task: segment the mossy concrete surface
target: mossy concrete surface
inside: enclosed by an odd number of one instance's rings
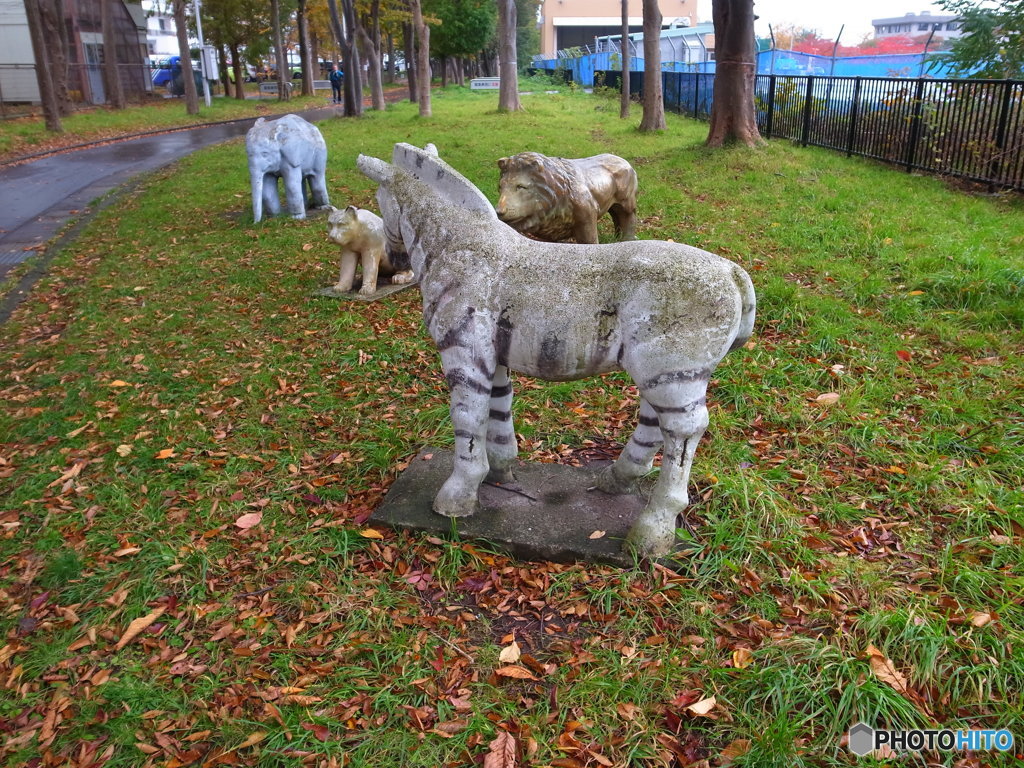
[[[646,502],[639,494],[608,495],[595,488],[598,471],[609,463],[602,461],[579,467],[551,464],[518,462],[515,470],[516,482],[508,485],[482,483],[479,493],[480,509],[470,517],[446,518],[432,511],[432,499],[452,471],[453,451],[424,447],[392,485],[383,503],[371,516],[370,522],[391,527],[446,535],[456,533],[462,538],[483,540],[499,550],[524,560],[545,560],[555,562],[583,561],[629,567],[634,565],[634,558],[620,549],[626,534]]]

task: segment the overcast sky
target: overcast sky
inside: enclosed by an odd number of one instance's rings
[[[850,45],[858,43],[864,36],[872,33],[871,19],[898,17],[910,12],[919,13],[924,11],[941,12],[939,5],[921,0],[861,0],[849,3],[832,0],[754,0],[754,10],[758,18],[755,28],[758,36],[768,36],[768,23],[776,28],[783,25],[791,25],[816,30],[823,39],[834,39],[843,24],[845,24],[841,42]],[[700,21],[711,21],[711,0],[698,0],[698,16]]]

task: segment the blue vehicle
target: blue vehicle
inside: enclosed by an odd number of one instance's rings
[[[184,86],[180,61],[180,56],[173,56],[160,61],[158,69],[153,73],[152,82],[155,87],[165,87],[173,96],[180,96],[184,94]],[[193,68],[193,76],[197,89],[202,89],[202,75],[197,62],[192,62]]]

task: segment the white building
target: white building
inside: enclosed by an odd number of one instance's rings
[[[0,0],[0,99],[6,102],[21,103],[39,101],[39,92],[34,66],[34,54],[28,27],[24,3],[20,0]]]
[[[926,11],[919,14],[907,13],[903,16],[899,17],[876,19],[872,20],[875,39],[881,39],[898,36],[915,39],[921,37],[926,37],[934,32],[933,39],[937,41],[961,37],[960,21],[956,15],[938,14]]]
[[[141,4],[147,15],[146,24],[146,34],[148,53],[151,61],[178,55],[178,48],[175,22],[169,0],[142,0]]]

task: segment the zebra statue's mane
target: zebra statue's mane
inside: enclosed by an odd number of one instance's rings
[[[496,214],[492,205],[484,194],[471,182],[460,173],[438,157],[436,148],[432,143],[421,149],[406,143],[399,143],[395,145],[392,158],[394,166],[408,173],[429,186],[443,198],[463,209],[487,214],[497,220]]]

